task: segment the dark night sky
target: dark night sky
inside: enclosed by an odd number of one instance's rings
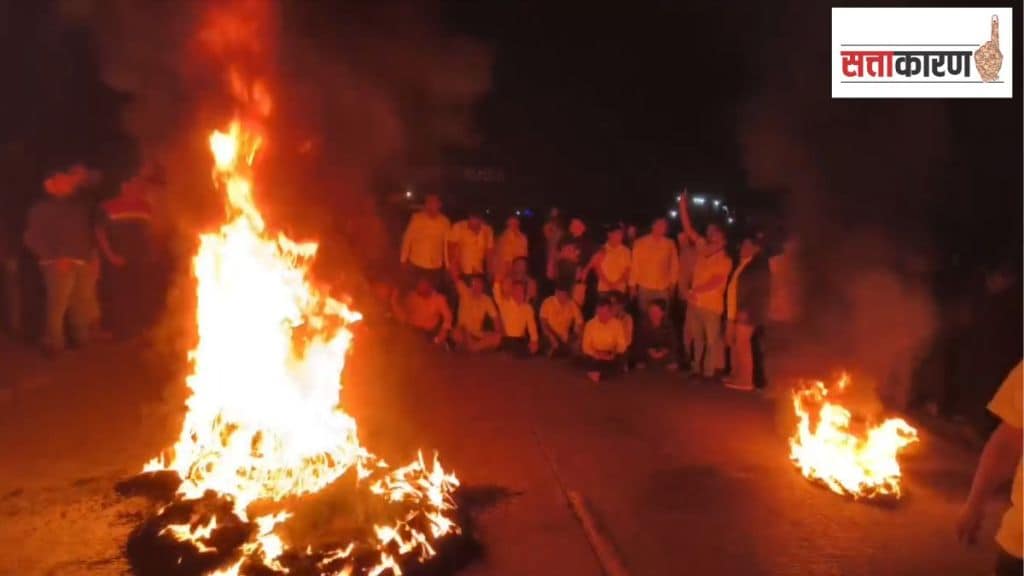
[[[833,102],[828,94],[828,4],[805,0],[780,0],[776,2],[656,1],[625,3],[542,3],[443,0],[443,23],[452,34],[469,34],[492,48],[494,57],[492,88],[477,109],[479,148],[450,152],[450,160],[499,165],[508,172],[508,191],[536,207],[554,204],[600,217],[643,217],[665,209],[679,185],[727,196],[735,207],[764,204],[762,193],[750,190],[741,141],[744,107],[768,87],[809,114],[787,118],[783,130],[797,129],[824,180],[848,180],[837,155],[855,165],[871,158],[857,142],[860,119],[899,118],[916,102]],[[103,86],[89,56],[89,42],[83,33],[59,30],[47,16],[47,4],[0,0],[3,65],[13,78],[4,92],[3,140],[25,141],[41,169],[53,157],[79,150],[101,163],[115,164],[127,145],[117,136],[117,96]],[[894,217],[919,219],[942,251],[970,236],[987,251],[998,246],[1019,262],[1021,229],[1021,57],[1016,58],[1015,100],[940,102],[937,115],[950,136],[944,161],[934,163],[939,182],[907,196],[906,208]],[[866,201],[841,203],[837,209],[851,218],[882,221],[893,214],[866,195]],[[847,191],[837,184],[836,196],[856,196],[863,183],[849,180]],[[33,192],[5,190],[11,207]],[[914,149],[913,137],[902,133],[903,143]],[[1018,31],[1021,11],[1014,11]]]
[[[594,2],[583,9],[570,3],[551,3],[541,11],[523,3],[461,3],[450,10],[464,29],[492,40],[496,46],[493,91],[481,107],[480,118],[484,139],[483,158],[508,167],[514,189],[533,198],[542,197],[571,206],[587,200],[631,197],[640,200],[630,211],[643,214],[665,206],[664,202],[680,182],[722,190],[738,187],[743,182],[735,136],[736,108],[750,77],[744,43],[732,41],[753,28],[758,12],[751,10],[731,14],[709,3],[635,3],[630,10]]]

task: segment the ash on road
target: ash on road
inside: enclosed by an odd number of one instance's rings
[[[801,478],[787,459],[788,402],[726,390],[658,372],[643,372],[595,386],[569,367],[545,361],[439,354],[385,328],[359,335],[345,377],[343,406],[358,419],[362,444],[393,462],[408,461],[417,448],[439,451],[444,465],[457,473],[465,486],[497,488],[506,496],[477,514],[485,556],[463,572],[468,575],[598,575],[601,569],[565,499],[562,486],[581,492],[632,574],[854,575],[985,574],[993,554],[991,543],[964,551],[954,541],[953,522],[970,481],[975,456],[927,434],[905,459],[906,499],[891,507],[848,501]],[[146,500],[118,497],[113,486],[176,439],[186,394],[183,361],[144,344],[102,344],[46,362],[32,349],[0,340],[0,564],[0,574],[73,576],[129,573],[123,553],[128,534],[151,510]],[[999,513],[995,502],[984,537],[988,543]]]

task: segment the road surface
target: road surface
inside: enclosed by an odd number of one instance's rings
[[[744,394],[658,372],[641,372],[596,386],[567,365],[548,361],[438,354],[419,342],[382,328],[359,337],[345,377],[344,405],[358,420],[363,444],[395,464],[409,460],[418,448],[438,451],[446,468],[456,471],[465,486],[499,488],[504,497],[475,513],[485,554],[461,573],[469,575],[599,575],[601,568],[565,498],[564,489],[580,491],[632,574],[841,575],[985,574],[994,551],[990,543],[965,551],[954,542],[953,521],[969,482],[975,455],[924,433],[919,447],[905,459],[907,498],[891,507],[846,500],[801,478],[787,459],[788,403],[760,394]],[[184,363],[158,345],[104,343],[48,361],[24,346],[3,340],[0,348],[0,564],[0,574],[104,575],[130,573],[122,551],[127,535],[146,513],[146,504],[116,495],[113,484],[132,474],[176,437],[182,413]],[[1001,505],[994,501],[983,537],[989,543]]]

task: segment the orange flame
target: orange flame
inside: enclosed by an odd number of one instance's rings
[[[243,546],[244,558],[218,574],[237,574],[249,556],[274,570],[285,570],[277,561],[287,547],[274,529],[289,518],[288,512],[249,517],[249,504],[258,501],[275,501],[320,491],[352,469],[358,480],[367,482],[370,493],[411,510],[392,525],[374,527],[375,541],[353,543],[325,554],[322,563],[349,559],[355,546],[379,558],[368,574],[399,573],[398,558],[415,552],[421,560],[436,554],[432,541],[459,530],[449,516],[454,507],[451,495],[459,483],[455,475],[445,472],[435,458],[429,466],[421,456],[408,466],[387,472],[387,465],[359,444],[355,421],[340,408],[340,378],[352,339],[349,326],[361,317],[344,303],[320,292],[307,278],[317,244],[294,242],[285,236],[269,237],[253,196],[253,169],[263,139],[236,119],[226,131],[214,131],[208,139],[214,162],[213,179],[228,201],[228,221],[216,232],[202,235],[192,267],[197,283],[198,344],[190,356],[193,370],[186,383],[192,389],[179,439],[169,453],[146,464],[145,470],[175,470],[182,479],[179,497],[197,499],[209,489],[232,498],[236,515],[257,525],[257,536]],[[199,551],[217,525],[213,518],[200,525],[171,525],[163,531],[177,539],[192,542]],[[412,526],[427,526],[425,534]],[[349,564],[340,573],[354,570]]]
[[[885,496],[901,498],[901,472],[897,456],[902,449],[918,441],[917,430],[900,418],[888,419],[876,426],[870,426],[862,433],[855,433],[851,427],[851,413],[847,408],[829,399],[830,390],[823,382],[815,381],[793,391],[793,404],[798,420],[796,433],[790,438],[790,458],[805,477],[823,483],[834,492],[856,498]],[[849,385],[849,375],[843,374],[835,387],[840,391]]]

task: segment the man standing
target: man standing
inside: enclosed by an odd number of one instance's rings
[[[494,245],[493,231],[491,227],[484,223],[479,213],[472,211],[467,214],[467,219],[456,223],[451,229],[448,235],[449,267],[454,278],[465,275],[482,275],[487,271],[486,266],[490,262]]]
[[[675,317],[680,326],[685,322],[687,308],[687,295],[692,284],[693,270],[697,257],[697,246],[692,242],[684,230],[678,234],[678,249],[679,257],[677,291],[678,306]],[[684,349],[680,359],[687,362],[692,354],[693,344],[692,335],[684,331],[682,345]]]
[[[77,193],[88,182],[97,176],[79,163],[65,172],[56,172],[43,182],[47,196],[36,203],[29,212],[24,237],[24,244],[37,259],[44,281],[46,293],[46,307],[43,346],[45,352],[52,354],[62,351],[65,345],[64,324],[67,314],[74,342],[83,346],[99,319],[99,310],[96,298],[96,286],[98,267],[93,241],[93,227],[91,210],[86,202]]]
[[[691,286],[687,293],[687,310],[683,333],[694,342],[693,370],[708,378],[714,377],[716,371],[724,367],[723,354],[721,343],[721,318],[723,313],[726,284],[733,262],[726,252],[726,239],[723,231],[717,224],[709,224],[703,237],[693,228],[688,209],[689,198],[685,190],[681,197],[679,210],[684,232],[697,248],[697,254]]]
[[[440,287],[443,280],[443,272],[446,262],[446,244],[451,222],[441,211],[441,202],[438,194],[428,194],[425,199],[424,209],[413,215],[404,233],[401,250],[400,262],[411,269],[410,278],[425,278],[433,284],[435,289]]]
[[[518,259],[528,257],[528,238],[522,233],[520,219],[514,215],[507,219],[505,228],[497,240],[496,248],[495,276],[502,276],[511,265]]]
[[[665,218],[658,218],[653,223],[650,233],[637,239],[633,247],[630,283],[636,294],[638,309],[641,313],[646,313],[651,302],[655,300],[670,301],[672,289],[679,276],[679,259],[676,244],[666,236],[668,222]]]
[[[612,292],[623,294],[627,292],[631,263],[631,252],[623,243],[624,231],[621,227],[617,226],[608,230],[606,244],[595,254],[583,272],[585,278],[591,269],[596,271],[598,282],[597,289],[599,295],[606,295]]]
[[[122,184],[119,195],[102,203],[100,207],[100,221],[96,228],[96,239],[105,264],[103,272],[103,283],[105,290],[105,315],[114,336],[121,339],[132,337],[145,329],[155,310],[153,303],[159,291],[152,281],[154,274],[152,265],[154,256],[151,234],[152,209],[148,194],[148,190],[153,181],[153,174],[141,173]]]
[[[753,337],[766,320],[770,287],[770,275],[767,262],[761,255],[761,247],[754,238],[745,238],[740,247],[740,261],[732,272],[726,292],[726,343],[730,347],[732,376],[726,385],[732,388],[746,391],[753,390],[755,386],[755,375]]]
[[[589,263],[593,255],[593,245],[586,235],[586,225],[580,218],[573,218],[569,225],[569,234],[560,240],[556,265],[556,285],[570,291],[573,299],[579,307],[583,309],[587,292],[585,265]]]
[[[996,576],[1019,576],[1024,568],[1024,540],[1022,521],[1024,497],[1021,462],[1022,454],[1022,403],[1024,399],[1024,364],[1018,363],[1006,378],[1002,385],[989,404],[989,410],[1001,420],[997,429],[992,433],[983,450],[975,475],[966,505],[957,524],[957,532],[962,542],[971,543],[975,540],[984,514],[986,501],[996,489],[1012,476],[1011,507],[1004,515],[996,536],[996,541],[1000,548],[995,571]]]

